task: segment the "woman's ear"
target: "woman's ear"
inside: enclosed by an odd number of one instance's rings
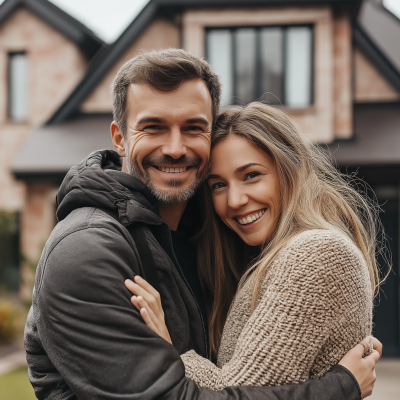
[[[114,120],[111,124],[110,129],[112,141],[115,149],[121,157],[125,157],[126,153],[125,152],[125,143],[124,136],[118,125]]]

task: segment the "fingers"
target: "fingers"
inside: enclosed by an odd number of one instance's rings
[[[153,329],[153,326],[156,327],[158,326],[158,321],[153,311],[146,301],[140,296],[133,296],[131,299],[132,304],[139,310],[141,315],[145,309],[148,320],[143,319],[145,320],[146,324]],[[149,321],[153,322],[152,323],[152,326],[151,326],[149,326],[148,321]]]
[[[356,345],[355,348],[360,356],[362,358],[365,353],[369,351],[370,348],[371,338],[369,335],[368,337],[364,338],[361,342]]]
[[[141,310],[140,308],[140,314],[147,326],[155,332],[156,332],[156,328],[151,318],[148,313],[146,308],[142,308]]]
[[[379,360],[381,358],[381,354],[377,351],[376,350],[372,350],[371,354],[366,357],[365,356],[365,360],[369,360],[369,361],[373,362],[374,368],[375,366],[375,365]]]
[[[373,348],[375,350],[379,353],[380,357],[382,357],[382,353],[383,347],[382,343],[376,338],[375,337],[371,337]]]
[[[158,295],[158,292],[144,279],[138,275],[137,274],[134,278],[134,281],[144,289],[155,297]]]
[[[137,296],[141,296],[150,306],[154,312],[158,312],[157,311],[161,312],[162,308],[155,297],[151,294],[144,288],[140,285],[128,279],[125,282],[125,286],[134,294]],[[141,280],[145,282],[143,279]]]

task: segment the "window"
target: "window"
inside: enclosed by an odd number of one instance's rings
[[[27,101],[26,97],[27,91],[27,60],[26,53],[22,52],[16,53],[9,53],[8,58],[8,116],[12,121],[22,122],[26,120],[27,114]]]
[[[260,98],[272,104],[284,104],[290,107],[308,107],[312,102],[313,28],[311,26],[285,26],[287,27],[216,28],[208,29],[206,33],[206,49],[207,59],[221,79],[222,87],[221,105],[223,106],[235,103],[247,103]]]

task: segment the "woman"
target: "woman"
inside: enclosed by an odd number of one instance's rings
[[[376,219],[373,207],[349,185],[330,163],[320,148],[312,144],[284,112],[256,101],[245,107],[233,107],[221,113],[212,137],[211,168],[204,194],[204,226],[198,236],[198,268],[208,306],[211,357],[217,356],[217,365],[191,351],[182,355],[187,375],[199,385],[216,390],[233,385],[272,385],[302,382],[311,378],[319,378],[341,359],[346,352],[371,332],[373,295],[379,284],[375,255],[376,245]],[[160,328],[163,317],[162,309],[151,301],[152,307],[140,296],[131,299],[149,326],[168,341],[169,337],[165,324]],[[126,284],[136,294],[144,293]],[[252,266],[245,270],[250,261]]]

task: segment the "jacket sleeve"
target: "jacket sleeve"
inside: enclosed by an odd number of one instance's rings
[[[134,252],[123,237],[112,230],[94,227],[72,233],[61,240],[47,258],[40,285],[36,289],[39,313],[37,325],[42,344],[53,365],[75,396],[68,399],[91,400],[114,400],[127,399],[154,400],[158,399],[173,400],[210,400],[214,399],[255,400],[317,400],[359,399],[357,385],[350,374],[341,370],[333,371],[321,380],[296,386],[268,387],[232,387],[217,391],[197,387],[195,383],[185,377],[184,365],[175,349],[146,326],[137,311],[130,303],[130,293],[124,288],[124,279],[133,277],[138,268]],[[49,393],[44,390],[38,399],[49,399],[58,398],[55,392]]]
[[[192,350],[182,355],[186,371],[186,376],[196,381],[199,386],[218,390],[228,386],[260,385],[278,385],[303,382],[308,379],[321,377],[355,345],[371,332],[369,306],[372,302],[366,264],[348,241],[337,234],[321,231],[311,232],[303,235],[290,246],[285,249],[285,255],[279,258],[270,268],[270,273],[266,276],[267,286],[257,306],[244,326],[235,345],[231,359],[220,368],[197,354]]]

